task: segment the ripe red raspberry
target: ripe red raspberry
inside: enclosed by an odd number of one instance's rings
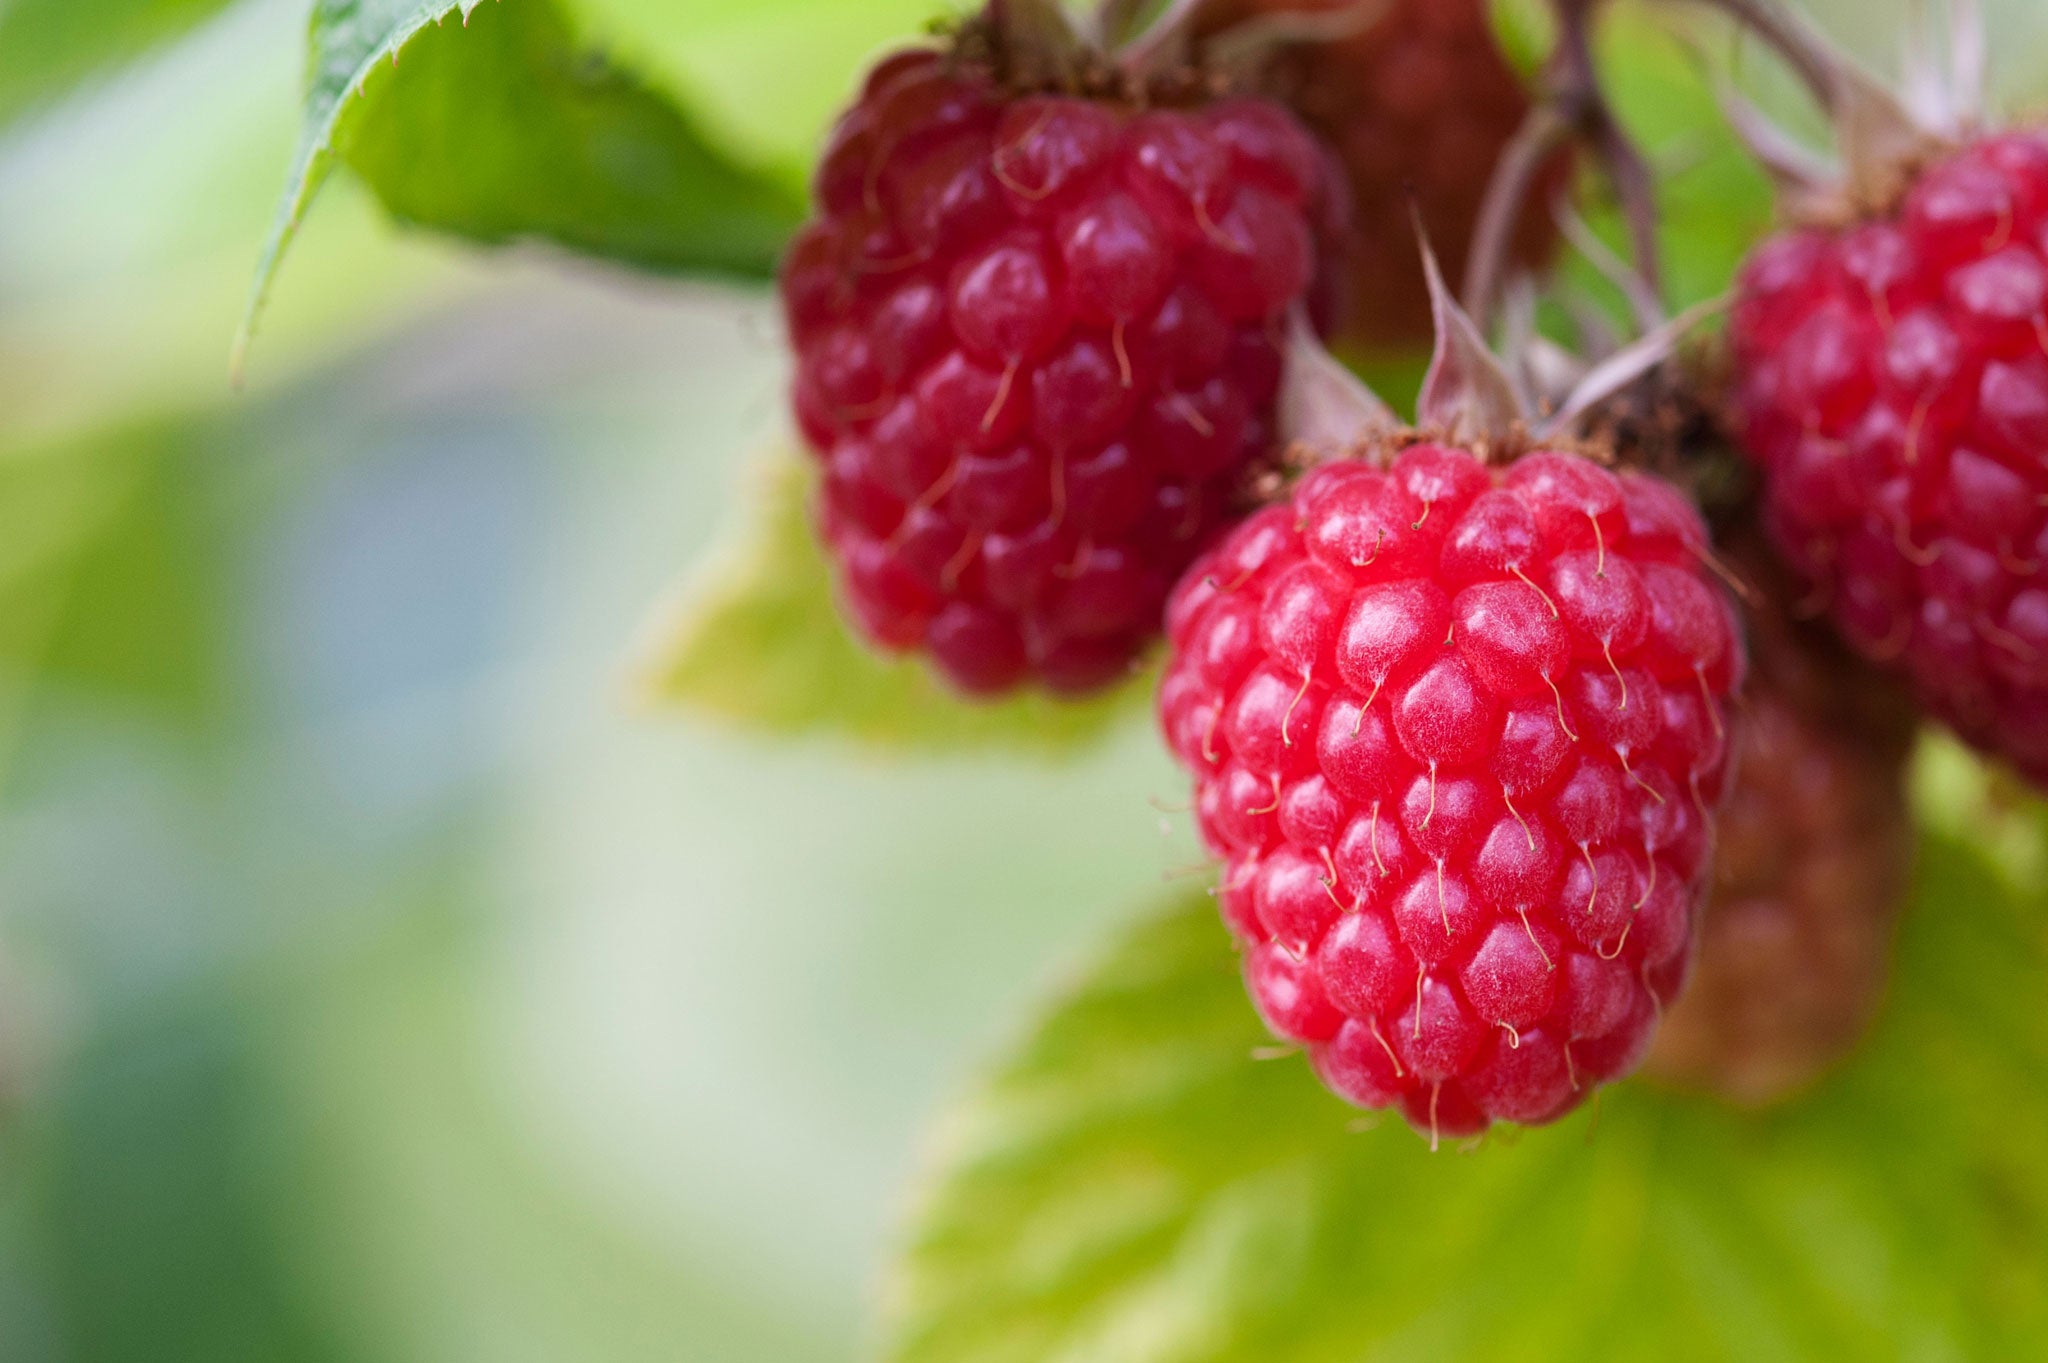
[[[2018,133],[1986,137],[1926,168],[1895,208],[1849,225],[1792,229],[1761,246],[1742,271],[1733,326],[1737,413],[1745,446],[1766,473],[1766,516],[1778,546],[1815,588],[1848,638],[1869,658],[1903,668],[1922,702],[1972,743],[2005,756],[2036,781],[2048,781],[2048,351],[2048,134]]]
[[[1413,267],[1415,213],[1454,279],[1463,273],[1491,171],[1530,111],[1529,93],[1496,44],[1485,0],[1391,0],[1383,12],[1349,35],[1291,45],[1265,72],[1262,88],[1294,111],[1334,152],[1350,185],[1351,216],[1345,251],[1344,298],[1336,331],[1364,346],[1399,346],[1427,342],[1431,336],[1431,306],[1420,274]],[[1216,29],[1255,18],[1305,14],[1340,17],[1361,11],[1356,0],[1215,0],[1205,22]],[[1520,215],[1515,260],[1532,268],[1549,259],[1558,237],[1551,215],[1539,210]],[[1545,206],[1568,168],[1568,158],[1557,157],[1531,201]]]
[[[1754,543],[1735,547],[1732,560],[1759,591],[1747,618],[1752,671],[1741,698],[1742,721],[1735,731],[1732,787],[1720,815],[1710,890],[1692,979],[1660,1030],[1645,1073],[1682,1087],[1706,1091],[1748,1107],[1776,1103],[1804,1089],[1842,1059],[1864,1035],[1883,991],[1895,924],[1906,892],[1913,839],[1903,780],[1916,717],[1895,683],[1852,655],[1818,622],[1793,622],[1784,610],[1792,584]]]
[[[878,646],[924,651],[960,691],[996,694],[1031,679],[1059,692],[1083,692],[1122,677],[1157,630],[1170,584],[1226,516],[1233,488],[1270,441],[1285,314],[1302,301],[1318,268],[1313,222],[1329,205],[1325,160],[1307,134],[1278,106],[1249,99],[1145,111],[1115,100],[1011,91],[991,65],[961,51],[905,51],[882,62],[838,125],[815,178],[816,217],[795,240],[782,270],[782,295],[797,356],[794,405],[804,434],[825,468],[820,523],[852,618]]]
[[[1327,464],[1303,477],[1288,500],[1254,514],[1188,570],[1169,607],[1170,666],[1158,702],[1167,742],[1198,780],[1197,819],[1206,844],[1228,864],[1219,890],[1224,917],[1243,945],[1250,992],[1273,1031],[1306,1047],[1317,1073],[1338,1095],[1367,1108],[1395,1107],[1431,1136],[1475,1134],[1494,1120],[1549,1122],[1642,1061],[1660,1009],[1682,982],[1724,764],[1724,703],[1744,665],[1729,607],[1702,570],[1705,535],[1696,511],[1669,485],[1639,473],[1614,474],[1577,455],[1540,450],[1493,469],[1465,449],[1421,442],[1381,466],[1360,459]]]
[[[1899,669],[1927,708],[1980,748],[2006,758],[2037,783],[2048,783],[2048,251],[2048,129],[1987,134],[1981,106],[1985,38],[1976,6],[1949,6],[1948,31],[1908,43],[1906,94],[1895,94],[1809,29],[1744,5],[1737,13],[1800,72],[1836,123],[1842,166],[1834,175],[1783,151],[1787,144],[1738,103],[1735,122],[1779,175],[1795,226],[1760,246],[1743,268],[1731,330],[1735,371],[1734,411],[1748,452],[1764,472],[1765,522],[1779,548],[1864,656]]]

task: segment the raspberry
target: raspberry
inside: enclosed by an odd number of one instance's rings
[[[1431,307],[1422,279],[1413,266],[1415,212],[1454,278],[1463,272],[1491,171],[1530,111],[1529,95],[1496,44],[1484,0],[1394,0],[1363,29],[1325,41],[1293,44],[1266,69],[1263,88],[1293,111],[1333,149],[1350,186],[1351,215],[1345,250],[1344,297],[1338,329],[1346,338],[1369,347],[1404,346],[1430,340]],[[1204,26],[1217,29],[1258,17],[1358,13],[1357,0],[1220,0],[1209,9]],[[1523,213],[1514,249],[1517,262],[1534,268],[1548,259],[1558,236],[1549,213]],[[1547,204],[1568,169],[1568,158],[1554,158],[1532,202]]]
[[[782,295],[796,352],[795,412],[824,470],[820,524],[854,622],[881,648],[923,651],[959,691],[986,696],[1033,680],[1057,692],[1087,692],[1123,675],[1154,636],[1171,582],[1228,515],[1232,490],[1270,441],[1284,318],[1308,290],[1319,259],[1312,224],[1328,203],[1329,181],[1312,139],[1278,106],[1240,97],[1198,108],[1142,110],[1102,98],[1012,92],[990,67],[958,52],[908,51],[884,60],[838,125],[815,178],[816,217],[793,242],[782,271]]]
[[[1865,212],[1848,225],[1788,229],[1759,248],[1742,270],[1732,328],[1738,424],[1746,449],[1765,473],[1767,522],[1777,544],[1864,657],[1899,668],[1923,705],[1977,747],[2008,759],[2035,782],[2048,781],[2048,448],[2048,133],[2022,132],[1977,138],[1922,169],[1894,204]]]
[[[1640,473],[1613,474],[1579,455],[1540,450],[1493,469],[1464,448],[1418,442],[1381,467],[1363,459],[1324,464],[1302,478],[1286,501],[1253,514],[1192,566],[1169,604],[1170,665],[1158,701],[1167,742],[1196,778],[1199,831],[1226,867],[1218,897],[1243,950],[1250,992],[1274,1032],[1305,1047],[1324,1084],[1360,1107],[1394,1107],[1431,1136],[1476,1134],[1492,1121],[1550,1122],[1642,1061],[1659,1011],[1683,980],[1724,765],[1725,702],[1745,664],[1730,608],[1702,570],[1705,535],[1697,514],[1672,487]]]
[[[1893,928],[1905,894],[1913,839],[1902,777],[1914,730],[1913,710],[1893,682],[1853,656],[1820,625],[1791,622],[1775,604],[1790,599],[1785,574],[1753,545],[1733,555],[1746,576],[1763,588],[1748,618],[1752,671],[1742,697],[1743,720],[1733,741],[1735,777],[1719,822],[1710,893],[1693,978],[1661,1028],[1645,1072],[1661,1080],[1754,1107],[1778,1102],[1809,1086],[1847,1053],[1866,1031],[1884,985]]]

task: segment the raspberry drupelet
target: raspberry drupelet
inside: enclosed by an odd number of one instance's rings
[[[958,691],[983,696],[1034,683],[1059,693],[1084,693],[1123,678],[1156,635],[1171,582],[1230,515],[1233,491],[1270,444],[1285,316],[1303,301],[1318,273],[1317,225],[1334,202],[1323,153],[1284,110],[1252,99],[1142,109],[1116,98],[1022,91],[965,47],[900,53],[882,62],[834,133],[815,180],[816,216],[794,241],[782,271],[782,295],[796,355],[795,406],[802,431],[824,470],[818,520],[851,618],[874,644],[924,653]]]

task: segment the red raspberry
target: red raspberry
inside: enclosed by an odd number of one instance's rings
[[[1737,412],[1746,449],[1766,473],[1766,519],[1776,542],[1860,652],[1904,670],[1922,703],[1977,746],[2007,758],[2038,783],[2048,778],[2048,352],[2048,133],[2022,132],[1980,138],[1921,170],[1895,206],[1842,226],[1791,229],[1760,246],[1742,272],[1733,324]]]
[[[1431,1136],[1476,1134],[1494,1120],[1553,1121],[1644,1058],[1659,1010],[1682,982],[1724,764],[1724,704],[1744,665],[1730,610],[1701,567],[1705,534],[1695,511],[1668,485],[1638,473],[1613,474],[1576,455],[1540,451],[1493,469],[1465,450],[1424,443],[1405,449],[1385,470],[1360,460],[1324,465],[1302,478],[1289,500],[1252,515],[1190,569],[1168,607],[1171,662],[1158,702],[1168,744],[1197,777],[1197,819],[1206,844],[1227,863],[1220,894],[1225,919],[1243,943],[1250,992],[1274,1032],[1305,1046],[1323,1082],[1353,1104],[1394,1108]]]
[[[1529,114],[1530,96],[1496,43],[1484,0],[1392,0],[1383,13],[1354,33],[1327,41],[1294,44],[1270,65],[1264,85],[1332,148],[1349,182],[1350,216],[1339,333],[1365,346],[1400,346],[1426,342],[1432,337],[1430,299],[1414,263],[1415,212],[1453,279],[1462,274],[1494,164]],[[1205,27],[1222,28],[1261,16],[1359,13],[1358,0],[1216,0],[1205,17]],[[1558,233],[1548,212],[1523,213],[1515,245],[1517,263],[1534,267],[1549,259]],[[1554,159],[1530,202],[1546,205],[1568,169],[1567,157]]]
[[[960,691],[989,695],[1034,679],[1058,692],[1084,692],[1122,677],[1156,631],[1173,579],[1223,521],[1234,486],[1270,441],[1285,316],[1311,285],[1318,254],[1311,229],[1329,187],[1320,151],[1287,113],[1272,104],[1237,98],[1197,109],[1151,109],[1058,94],[1015,94],[963,55],[912,50],[883,61],[834,133],[815,179],[816,217],[795,240],[782,270],[782,295],[797,356],[795,404],[802,430],[825,468],[820,521],[852,618],[881,647],[924,651]]]

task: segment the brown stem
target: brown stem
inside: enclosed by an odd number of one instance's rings
[[[1080,38],[1058,0],[989,0],[987,13],[1005,61],[1009,63],[1012,78],[1026,84],[1063,85],[1071,80],[1078,66],[1081,47]]]
[[[1504,282],[1517,224],[1543,164],[1573,137],[1573,123],[1551,100],[1537,103],[1498,159],[1475,225],[1462,292],[1465,309],[1476,318],[1486,318]]]
[[[1476,225],[1464,289],[1465,308],[1476,318],[1488,318],[1504,281],[1517,227],[1544,162],[1575,140],[1590,148],[1610,180],[1628,226],[1635,269],[1653,293],[1659,292],[1660,264],[1654,177],[1646,160],[1612,112],[1601,86],[1591,46],[1592,15],[1601,0],[1552,0],[1558,23],[1558,40],[1542,74],[1543,94],[1497,164]]]
[[[1141,85],[1151,78],[1185,62],[1192,47],[1195,21],[1208,0],[1169,0],[1164,9],[1146,24],[1142,30],[1123,44],[1118,54],[1118,63],[1129,77]]]
[[[1833,112],[1839,100],[1839,70],[1825,43],[1807,25],[1775,0],[1682,0],[1721,11],[1742,29],[1757,36],[1794,70],[1826,111]]]
[[[1121,44],[1145,6],[1145,0],[1098,0],[1094,13],[1094,22],[1097,40],[1106,51]]]
[[[1661,296],[1662,273],[1654,174],[1639,147],[1603,106],[1596,116],[1597,126],[1593,135],[1594,150],[1612,184],[1630,236],[1635,272],[1646,284],[1650,293]]]
[[[1327,8],[1273,11],[1242,20],[1204,40],[1203,66],[1239,86],[1252,84],[1277,54],[1291,47],[1334,43],[1367,32],[1386,18],[1398,0],[1349,0],[1345,4]]]

